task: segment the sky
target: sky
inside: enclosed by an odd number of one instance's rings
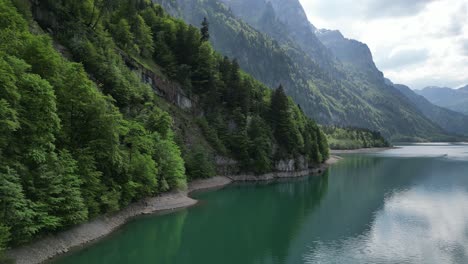
[[[355,39],[367,44],[373,53],[374,60],[380,70],[384,72],[385,76],[394,82],[407,85],[414,89],[419,89],[429,86],[436,86],[458,88],[468,84],[468,0],[300,0],[306,12],[311,23],[318,28],[337,29],[341,31],[345,37]]]

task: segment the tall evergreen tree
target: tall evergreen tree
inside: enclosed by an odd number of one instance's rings
[[[198,56],[192,78],[193,85],[195,92],[200,93],[198,94],[203,94],[209,91],[214,88],[214,74],[215,64],[212,47],[207,43],[202,43],[198,52]]]
[[[270,116],[275,137],[279,145],[287,151],[291,150],[293,141],[291,133],[291,127],[292,127],[290,111],[289,100],[284,91],[284,90],[281,84],[274,92],[271,99],[271,107]]]
[[[200,31],[201,33],[201,41],[206,42],[204,41],[208,41],[210,37],[209,30],[209,23],[206,17],[205,16],[202,22],[202,26]]]

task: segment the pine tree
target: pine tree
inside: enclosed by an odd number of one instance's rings
[[[209,23],[206,17],[204,17],[202,24],[201,31],[200,29],[201,35],[201,41],[205,42],[209,40],[210,36],[209,31]]]
[[[214,75],[215,63],[213,54],[214,54],[213,50],[209,44],[205,42],[200,47],[198,54],[198,58],[196,61],[196,65],[192,76],[192,80],[194,88],[196,93],[202,94],[206,93],[212,89],[214,89]]]
[[[167,44],[165,40],[167,32],[161,32],[156,35],[154,46],[155,44],[155,51],[153,57],[156,63],[157,63],[163,67],[165,72],[169,77],[174,79],[177,76],[176,58],[171,50]]]
[[[249,129],[248,130],[248,134],[251,139],[250,145],[249,149],[250,157],[252,157],[251,166],[253,168],[254,172],[259,174],[264,173],[271,171],[272,163],[272,149],[270,128],[264,120],[258,116],[252,118]]]
[[[146,24],[144,19],[139,15],[136,15],[136,16],[132,24],[132,32],[134,32],[136,46],[137,44],[141,55],[145,57],[149,57],[153,54],[155,47],[154,48],[153,37],[152,32],[150,27]]]
[[[289,152],[292,148],[293,141],[291,132],[292,122],[290,113],[289,108],[289,100],[284,91],[284,90],[281,84],[274,92],[271,99],[271,107],[270,118],[271,120],[275,138],[278,143],[283,150]]]

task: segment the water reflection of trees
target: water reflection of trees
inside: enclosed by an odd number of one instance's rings
[[[198,262],[207,263],[279,263],[288,256],[290,242],[302,229],[301,224],[313,210],[319,205],[322,198],[326,194],[328,186],[328,173],[321,177],[311,177],[287,183],[280,183],[249,185],[241,184],[202,198],[210,200],[205,208],[199,208],[193,211],[187,220],[184,228],[181,251],[173,263],[191,263]]]
[[[199,194],[197,198],[203,200],[200,206],[168,215],[140,219],[129,225],[113,237],[86,250],[62,263],[237,263],[302,263],[301,257],[303,253],[309,250],[312,242],[318,240],[324,243],[336,241],[344,237],[355,237],[368,231],[376,212],[384,206],[386,200],[400,190],[404,190],[431,181],[447,181],[442,175],[452,177],[464,169],[457,163],[450,163],[435,159],[419,158],[404,159],[353,155],[347,158],[331,168],[321,177],[310,177],[292,181],[263,184],[240,184],[218,191]]]

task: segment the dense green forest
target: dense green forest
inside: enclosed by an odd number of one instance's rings
[[[344,128],[333,126],[326,126],[321,128],[326,135],[328,140],[329,145],[331,149],[340,150],[344,150],[364,148],[385,147],[390,147],[390,145],[380,133],[372,131],[366,129],[354,128]]]
[[[301,108],[287,97],[282,86],[273,91],[240,70],[238,62],[215,53],[208,41],[210,34],[208,21],[204,21],[202,30],[167,15],[160,6],[145,0],[90,0],[80,1],[50,0],[29,2],[24,0],[0,0],[0,249],[21,244],[48,233],[62,230],[102,214],[115,211],[139,199],[173,189],[186,187],[187,180],[199,177],[209,177],[215,174],[214,154],[236,159],[242,171],[260,173],[275,170],[275,163],[281,159],[306,157],[311,165],[320,163],[328,158],[328,146],[326,137],[316,123],[304,115]],[[162,78],[177,81],[196,103],[196,113],[185,113],[200,129],[209,145],[186,145],[182,134],[174,127],[172,107],[161,108],[166,105],[143,80],[124,63],[123,55],[141,62]]]
[[[351,127],[360,127],[380,132],[389,141],[416,141],[445,140],[450,139],[449,132],[432,121],[430,117],[426,116],[395,88],[386,84],[382,73],[376,68],[370,51],[366,45],[343,37],[338,40],[319,38],[314,31],[315,28],[307,19],[298,0],[283,1],[279,0],[270,1],[258,0],[154,0],[161,3],[173,14],[183,18],[186,22],[196,25],[206,16],[211,23],[212,27],[210,40],[217,51],[229,56],[238,58],[239,65],[249,73],[270,87],[275,87],[279,81],[284,85],[286,93],[302,106],[304,112],[320,124]],[[340,52],[350,55],[345,58]]]

